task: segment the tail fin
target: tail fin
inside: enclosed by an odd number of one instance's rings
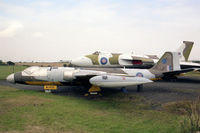
[[[165,52],[164,54],[159,60],[150,70],[154,71],[154,73],[161,72],[167,72],[171,71],[180,70],[180,61],[178,52]]]
[[[179,54],[180,59],[186,61],[188,61],[189,56],[193,46],[194,42],[187,41],[183,41],[183,43],[176,52],[180,53]]]

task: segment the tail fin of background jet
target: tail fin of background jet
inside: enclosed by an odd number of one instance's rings
[[[162,72],[166,72],[180,70],[180,61],[178,52],[165,52],[164,54],[159,60],[150,70],[155,72],[153,73]]]
[[[176,52],[178,52],[181,60],[186,61],[188,61],[189,56],[193,46],[194,42],[187,41],[183,41],[183,43]]]

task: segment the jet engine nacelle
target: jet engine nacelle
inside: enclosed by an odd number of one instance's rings
[[[74,75],[75,72],[76,74],[77,70],[66,70],[65,72],[64,70],[63,79],[65,79],[63,80],[70,81],[76,78]]]

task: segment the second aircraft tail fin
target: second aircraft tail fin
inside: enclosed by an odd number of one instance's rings
[[[176,52],[178,52],[179,56],[181,60],[188,61],[189,56],[193,46],[194,42],[187,41],[183,41],[183,43],[178,49]]]

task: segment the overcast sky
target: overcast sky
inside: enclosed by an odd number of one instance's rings
[[[115,52],[128,53],[133,52],[137,54],[156,54],[160,56],[166,51],[174,51],[181,45],[183,40],[187,40],[195,42],[190,58],[200,60],[200,0],[55,0],[0,0],[0,60],[7,61],[55,61],[71,59],[84,55],[92,53],[97,50],[107,52]]]

